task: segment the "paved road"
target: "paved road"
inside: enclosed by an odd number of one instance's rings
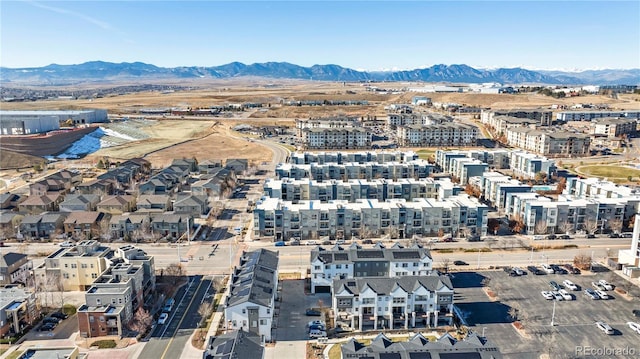
[[[139,357],[159,359],[179,358],[186,345],[191,345],[188,342],[190,336],[197,327],[202,317],[198,314],[198,308],[203,301],[211,286],[211,279],[200,276],[195,276],[190,278],[189,284],[181,288],[176,295],[176,305],[166,324],[162,325],[157,325],[153,332],[150,340],[146,344]]]

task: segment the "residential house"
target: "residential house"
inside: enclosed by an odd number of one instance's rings
[[[222,161],[220,160],[212,160],[208,159],[198,163],[198,169],[199,173],[204,174],[209,173],[218,169],[222,168]]]
[[[171,211],[173,208],[171,203],[171,199],[169,195],[141,194],[137,200],[136,205],[138,212],[146,211],[147,212],[158,212]]]
[[[262,341],[272,341],[272,331],[278,282],[278,252],[262,249],[251,252],[243,252],[239,264],[234,270],[231,277],[229,296],[225,298],[224,318],[227,322],[227,330],[244,330],[259,335]]]
[[[212,178],[198,180],[191,185],[191,191],[194,195],[198,196],[217,197],[221,197],[224,189],[226,185],[224,181],[216,177]]]
[[[58,204],[62,202],[64,197],[58,192],[51,192],[51,193],[39,195],[31,195],[25,200],[18,205],[19,211],[26,212],[32,214],[38,214],[49,211],[58,211]]]
[[[98,203],[96,207],[99,212],[107,213],[113,215],[117,215],[122,214],[126,212],[132,212],[136,210],[136,197],[131,195],[113,195],[104,197],[102,201]]]
[[[57,212],[47,212],[41,214],[25,216],[20,224],[20,232],[24,237],[32,239],[47,238],[51,239],[56,237],[59,234],[64,233],[64,221],[69,213]]]
[[[482,337],[471,331],[464,339],[457,339],[447,332],[434,341],[429,340],[420,333],[416,333],[406,341],[394,341],[382,333],[378,334],[368,345],[353,338],[349,339],[346,343],[341,345],[342,358],[393,359],[407,358],[412,359],[502,359],[502,355],[497,347],[487,340],[486,337]]]
[[[46,178],[39,181],[29,185],[30,191],[29,193],[31,196],[36,195],[44,195],[48,193],[55,192],[62,194],[68,193],[71,188],[71,183],[66,181],[62,179],[50,178]]]
[[[12,210],[17,209],[19,204],[27,198],[26,196],[17,194],[9,193],[11,192],[7,192],[0,195],[0,210]]]
[[[150,235],[151,229],[151,220],[148,214],[126,213],[125,214],[112,216],[110,220],[110,228],[111,236],[115,238],[123,238],[129,235],[133,239],[137,239],[141,236]]]
[[[31,274],[30,272],[33,268],[32,262],[25,254],[10,252],[6,253],[0,253],[0,284],[3,285],[17,283],[25,285],[27,284],[27,280]]]
[[[0,211],[0,240],[4,240],[9,238],[13,238],[17,236],[21,223],[24,217],[25,216],[17,212]]]
[[[97,179],[82,183],[76,186],[76,190],[75,193],[82,194],[89,194],[108,195],[112,195],[115,193],[116,183],[115,179]]]
[[[73,248],[60,248],[45,258],[44,263],[34,269],[36,283],[46,283],[48,279],[59,282],[64,291],[83,291],[90,287],[97,278],[109,267],[110,259],[113,255],[113,250],[107,246],[103,246],[98,242],[94,240],[85,240],[77,243]]]
[[[180,159],[173,159],[172,163],[171,163],[170,167],[178,167],[189,172],[199,172],[199,168],[197,159],[193,158],[190,159],[184,158]]]
[[[154,303],[156,284],[155,263],[154,257],[149,255],[143,250],[132,245],[125,245],[116,249],[113,261],[114,263],[120,260],[124,263],[130,264],[142,267],[143,273],[142,293],[144,300],[144,305],[147,307],[151,307]]]
[[[246,159],[227,159],[225,164],[225,168],[232,170],[236,173],[239,174],[243,173],[248,170],[249,166],[248,160]]]
[[[153,232],[164,237],[168,236],[174,239],[176,239],[188,233],[191,229],[193,224],[193,220],[191,215],[187,214],[163,213],[154,216],[151,223]]]
[[[197,216],[206,215],[208,211],[208,204],[207,197],[192,195],[186,195],[186,196],[178,194],[178,197],[173,205],[174,211],[176,213],[184,213],[188,214],[192,216]]]
[[[385,248],[382,244],[377,244],[371,248],[364,248],[354,243],[348,247],[335,246],[329,249],[318,246],[310,251],[311,261],[311,293],[330,292],[332,281],[337,278],[344,279],[363,277],[398,277],[410,275],[433,275],[433,262],[429,250],[416,245],[408,248],[396,243],[390,248]]]
[[[25,327],[29,326],[37,319],[38,315],[36,308],[36,298],[35,293],[27,290],[23,287],[15,285],[0,287],[0,337],[14,336],[24,332]]]
[[[209,337],[203,355],[203,359],[218,359],[241,358],[264,359],[264,348],[260,336],[254,333],[245,331],[241,329],[232,331],[216,336]]]
[[[108,219],[104,213],[98,212],[79,211],[75,212],[71,212],[65,220],[64,223],[64,231],[69,237],[90,239],[99,237],[103,232],[103,224],[108,223]]]
[[[335,325],[345,321],[352,328],[356,328],[360,331],[367,330],[392,329],[426,328],[452,324],[453,314],[454,289],[448,276],[429,275],[431,276],[370,277],[343,279],[335,279],[332,284],[332,309],[335,314]]]
[[[96,206],[100,200],[100,196],[96,194],[67,194],[62,202],[58,206],[61,212],[88,211],[96,211]]]

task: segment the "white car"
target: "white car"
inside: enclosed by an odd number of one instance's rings
[[[569,280],[565,280],[562,282],[565,287],[571,290],[576,291],[578,290],[578,286],[571,281]]]
[[[608,335],[611,335],[615,333],[612,327],[605,323],[600,321],[599,321],[595,323],[598,328]]]
[[[64,241],[59,244],[60,247],[65,248],[69,248],[74,246],[74,243],[70,241]]]
[[[308,322],[308,327],[315,326],[313,325],[325,326],[325,322],[320,320],[315,320]]]
[[[313,339],[314,338],[320,338],[327,337],[327,335],[326,331],[314,330],[313,330],[309,332],[309,337]]]
[[[597,282],[603,287],[605,291],[606,290],[613,290],[613,285],[612,285],[605,280],[603,279],[602,279]]]
[[[562,289],[557,292],[562,296],[564,300],[573,300],[573,296],[568,292],[564,289]]]
[[[603,286],[598,282],[591,282],[591,283],[595,290],[605,290]]]
[[[627,322],[627,325],[635,332],[639,334],[640,334],[640,325],[639,323],[631,322]]]
[[[551,292],[555,300],[561,301],[564,300],[563,294],[562,296],[558,291],[553,291]]]
[[[549,274],[553,274],[555,273],[554,269],[550,266],[546,264],[542,264],[541,266],[546,273]]]
[[[597,293],[600,298],[605,300],[610,298],[610,297],[605,291],[599,290],[594,291]]]
[[[163,313],[159,316],[157,324],[161,325],[165,324],[168,318],[168,313]]]
[[[306,242],[306,245],[317,245],[317,242],[314,240],[310,240]]]
[[[513,271],[519,276],[521,276],[526,274],[525,271],[520,268],[516,267],[514,269],[513,267]]]
[[[554,299],[554,294],[553,296],[552,292],[546,291],[542,291],[541,294],[545,299],[550,300]]]

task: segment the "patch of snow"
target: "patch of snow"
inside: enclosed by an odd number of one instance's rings
[[[100,128],[104,133],[104,134],[108,136],[117,137],[131,141],[134,141],[138,139],[124,134],[120,133],[111,129],[100,127]]]
[[[99,128],[76,141],[66,150],[62,153],[54,157],[63,159],[65,158],[72,159],[79,158],[88,154],[93,153],[97,151],[101,148],[101,139],[105,134],[105,133],[100,126]]]

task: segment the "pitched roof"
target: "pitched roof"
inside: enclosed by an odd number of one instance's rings
[[[409,262],[418,261],[426,257],[431,258],[430,250],[417,245],[409,247],[404,247],[396,243],[392,248],[385,248],[381,243],[377,243],[371,248],[364,248],[352,245],[347,248],[344,248],[337,245],[328,250],[321,247],[314,248],[311,252],[311,263],[317,259],[325,263],[345,263],[364,262],[373,260],[395,262]]]
[[[227,306],[233,306],[241,303],[248,302],[268,307],[272,306],[277,284],[277,280],[276,276],[278,263],[278,253],[264,249],[243,253],[239,266],[235,268],[232,279],[230,295],[227,299]]]
[[[449,277],[445,276],[429,275],[431,276],[414,276],[392,277],[365,277],[346,279],[335,279],[332,284],[334,289],[333,293],[338,293],[340,289],[345,288],[354,295],[358,295],[369,288],[379,295],[388,295],[396,289],[400,288],[408,293],[412,293],[421,286],[432,292],[440,291],[445,288],[450,290],[454,289]]]
[[[27,255],[19,253],[9,252],[0,256],[0,267],[8,267],[28,257],[27,256]]]
[[[257,334],[241,330],[229,332],[215,337],[210,337],[203,355],[203,359],[219,359],[242,358],[263,358],[264,354],[264,348],[261,344],[261,339]]]
[[[90,211],[74,211],[76,212],[71,212],[64,222],[66,224],[91,224],[95,223],[99,221],[103,218],[104,214],[100,212]]]
[[[100,206],[123,206],[128,204],[135,200],[135,197],[130,195],[111,195],[113,196],[108,196],[103,199],[103,200],[96,205]]]

